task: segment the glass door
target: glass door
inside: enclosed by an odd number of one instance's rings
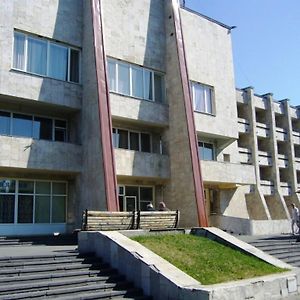
[[[136,196],[126,196],[125,199],[125,203],[124,208],[125,206],[125,211],[133,211],[137,210],[137,200]]]
[[[3,223],[14,223],[14,219],[15,203],[15,196],[13,195],[8,195],[0,194],[0,224]]]

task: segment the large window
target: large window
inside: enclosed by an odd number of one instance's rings
[[[26,223],[65,223],[66,219],[66,209],[67,187],[67,182],[38,181],[34,180],[27,180],[5,179],[1,178],[0,181],[0,223],[15,223],[19,224]]]
[[[128,95],[137,98],[153,101],[160,102],[164,102],[164,80],[163,75],[159,73],[145,68],[111,59],[108,60],[108,65],[109,81],[110,91],[116,92],[124,95]]]
[[[215,160],[214,145],[212,143],[208,143],[199,141],[198,144],[198,149],[201,161],[202,160]]]
[[[131,150],[145,152],[152,152],[152,150],[151,135],[147,133],[143,133],[139,132],[131,131],[115,128],[113,128],[113,146],[116,148],[128,149]]]
[[[67,122],[64,120],[53,119],[37,116],[14,113],[4,111],[0,111],[0,135],[6,135],[26,137],[31,137],[35,139],[40,139],[54,141],[58,141],[67,142]]]
[[[80,54],[79,50],[71,47],[34,36],[15,31],[14,36],[14,47],[13,68],[31,73],[50,77],[56,79],[79,83],[79,66]]]
[[[154,187],[150,186],[145,186],[119,185],[118,192],[120,211],[126,211],[143,210],[147,210],[147,204],[151,203],[154,204]]]
[[[212,114],[214,113],[213,108],[213,103],[214,97],[213,88],[209,86],[202,84],[194,82],[192,82],[191,85],[192,90],[192,94],[194,110],[198,112],[204,112],[202,113]]]

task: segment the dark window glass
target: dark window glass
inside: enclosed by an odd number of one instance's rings
[[[19,181],[19,193],[33,194],[34,192],[34,182],[32,181]]]
[[[32,116],[30,116],[19,114],[13,114],[13,122],[12,135],[18,136],[31,137],[32,137]]]
[[[144,88],[145,86],[144,93],[144,98],[148,100],[153,100],[152,89],[152,72],[145,70],[144,71]]]
[[[64,142],[66,141],[66,121],[60,120],[55,120],[55,137],[55,141],[59,141]]]
[[[71,49],[70,52],[70,81],[74,82],[79,83],[79,64],[80,56],[79,51],[75,50],[76,49]]]
[[[37,139],[52,140],[52,121],[51,119],[36,117],[34,117],[33,128],[33,137]]]
[[[36,196],[35,199],[35,223],[50,223],[50,196]]]
[[[119,148],[128,149],[128,131],[124,130],[120,130],[119,128],[118,132],[119,144]]]
[[[138,187],[136,186],[127,186],[125,187],[126,191],[125,189],[126,196],[136,196],[138,199]]]
[[[50,48],[49,58],[48,75],[53,78],[67,81],[68,71],[68,48],[57,45],[53,43],[50,43],[49,50]]]
[[[1,112],[0,110],[0,134],[9,135],[10,133],[10,113],[6,112]]]
[[[151,148],[150,135],[145,133],[141,133],[141,151],[144,152],[151,152]]]
[[[124,211],[123,200],[124,202],[124,196],[119,196],[121,195],[118,196],[119,202],[120,211]]]
[[[66,198],[63,196],[53,196],[52,201],[52,223],[63,223],[65,222],[66,206]]]
[[[15,196],[13,195],[1,195],[0,193],[0,223],[14,223],[14,219],[15,201]]]
[[[130,149],[132,150],[139,151],[139,134],[134,132],[130,132]]]
[[[19,195],[18,200],[18,223],[32,223],[33,221],[33,196],[27,195]]]
[[[214,149],[213,144],[200,142],[198,143],[199,147],[200,155],[200,159],[205,160],[214,160]]]
[[[42,75],[46,75],[47,69],[47,42],[43,40],[29,37],[28,39],[27,58],[27,71],[30,72]]]
[[[163,102],[163,77],[161,75],[154,73],[154,79],[155,97],[155,101],[160,103]]]
[[[52,193],[55,195],[65,195],[66,193],[66,184],[62,182],[53,182],[52,187]]]
[[[5,179],[1,180],[0,181],[0,193],[14,193],[15,191],[15,180]]]
[[[153,201],[153,188],[151,187],[140,187],[140,200],[151,202]]]

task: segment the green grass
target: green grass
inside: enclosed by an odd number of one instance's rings
[[[132,239],[142,244],[180,269],[203,284],[213,284],[249,278],[275,273],[283,272],[287,270],[275,267],[262,261],[257,258],[250,256],[211,240],[205,238],[189,235],[176,234],[172,235],[138,236]]]

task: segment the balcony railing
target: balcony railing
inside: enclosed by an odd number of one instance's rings
[[[286,130],[282,128],[276,127],[276,139],[279,141],[286,141],[287,139],[287,132]]]
[[[291,186],[290,186],[288,182],[280,182],[280,189],[283,196],[290,196],[292,192]]]
[[[254,98],[254,103],[255,107],[263,109],[266,109],[267,108],[266,99],[256,96]]]
[[[238,149],[239,151],[240,161],[241,163],[250,164],[252,163],[252,154],[250,149],[246,148],[239,147]]]
[[[248,133],[250,129],[250,125],[248,121],[247,120],[242,118],[238,118],[238,131],[241,133]]]
[[[263,194],[264,195],[270,195],[274,194],[274,185],[272,181],[266,180],[261,180],[260,183],[261,187],[261,191]]]
[[[283,154],[278,154],[278,166],[281,168],[287,168],[288,166],[288,156]]]
[[[270,136],[270,130],[268,126],[267,125],[267,124],[257,122],[256,125],[256,132],[257,136],[261,137],[265,137],[266,138]]]
[[[259,165],[267,166],[271,166],[272,164],[272,157],[270,153],[268,152],[262,151],[258,151],[258,159]]]
[[[300,144],[300,133],[295,131],[292,132],[293,136],[293,143],[296,144]]]

